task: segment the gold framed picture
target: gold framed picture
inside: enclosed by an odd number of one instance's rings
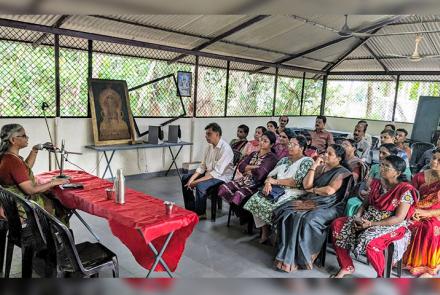
[[[89,79],[89,95],[93,134],[95,145],[108,145],[130,143],[134,142],[135,137],[134,132],[134,126],[129,99],[127,83],[123,80]]]

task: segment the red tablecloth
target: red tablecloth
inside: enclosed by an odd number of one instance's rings
[[[125,205],[116,204],[113,200],[106,200],[106,194],[105,189],[112,187],[113,183],[81,171],[65,170],[64,174],[70,176],[73,183],[78,182],[84,184],[84,189],[67,189],[63,190],[58,187],[51,190],[65,207],[81,210],[108,220],[112,233],[120,239],[130,250],[139,264],[147,269],[151,268],[154,261],[154,256],[147,243],[151,241],[159,252],[169,232],[175,231],[162,258],[164,259],[171,271],[175,271],[184,250],[186,240],[192,232],[198,221],[197,214],[174,205],[172,216],[165,215],[165,208],[162,200],[131,189],[126,188]],[[52,171],[37,175],[37,181],[42,184],[49,181],[60,172]],[[155,271],[163,271],[163,266],[159,263]],[[137,228],[142,231],[143,237],[138,233]]]

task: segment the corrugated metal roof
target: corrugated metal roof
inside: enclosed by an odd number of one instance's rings
[[[334,69],[334,72],[347,71],[383,71],[382,67],[377,61],[372,58],[368,59],[352,60],[345,60]]]
[[[109,15],[105,17],[141,24],[137,25],[85,15],[75,15],[69,17],[62,26],[62,28],[143,41],[191,49],[251,19],[253,15]],[[222,41],[215,43],[202,50],[209,52],[273,62],[292,54],[298,53],[339,38],[337,33],[290,16],[274,15],[267,18],[229,36]],[[322,69],[330,62],[335,61],[352,47],[359,40],[353,37],[287,62],[286,64],[318,69]],[[380,59],[391,54],[411,55],[414,50],[415,35],[371,37],[366,43]],[[409,16],[378,31],[382,34],[406,31],[440,30],[440,16]],[[361,46],[350,54],[345,60],[332,71],[381,71],[382,67],[378,63],[365,48]],[[440,59],[428,58],[418,62],[411,62],[406,58],[396,59],[382,59],[390,71],[409,70],[440,70]],[[1,15],[0,18],[51,26],[59,19],[60,15]],[[423,34],[424,38],[419,47],[421,56],[440,54],[440,32],[431,34]],[[390,17],[386,15],[350,15],[348,21],[350,28],[357,29],[366,27]],[[336,30],[340,29],[344,22],[344,15],[314,15],[301,17]],[[10,39],[34,42],[42,33],[29,33],[22,30],[1,28],[0,37],[7,37],[7,30],[14,31]],[[131,53],[136,51],[122,47],[119,51]],[[159,54],[170,58],[178,55],[173,53]],[[154,56],[158,53],[145,52],[143,56]],[[84,41],[76,47],[85,49]],[[194,58],[187,58],[188,62],[193,62]],[[102,46],[97,43],[96,50]]]

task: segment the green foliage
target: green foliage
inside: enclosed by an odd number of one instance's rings
[[[259,74],[253,74],[246,72],[231,70],[229,78],[227,115],[234,116],[268,116],[272,115],[273,100],[274,94],[274,81],[275,77],[271,75]]]
[[[49,116],[55,116],[55,76],[54,53],[53,47],[45,46],[40,46],[33,48],[30,44],[6,41],[0,41],[0,62],[1,66],[0,83],[0,116],[43,116],[41,108],[42,102],[46,101],[50,106],[46,113]]]
[[[224,114],[225,103],[226,83],[226,76],[227,74],[225,69],[205,67],[200,66],[198,74],[199,78],[198,89],[197,116],[223,116]]]
[[[305,79],[304,92],[303,110],[302,115],[319,115],[320,111],[321,99],[323,83],[322,80]]]
[[[299,78],[279,77],[278,79],[276,104],[275,113],[277,115],[300,115],[302,88],[303,79]]]
[[[49,117],[55,115],[55,55],[53,46],[40,45],[35,47],[27,43],[7,41],[0,41],[0,116],[42,116],[41,105],[44,100],[50,106],[46,113]],[[328,81],[326,99],[325,114],[334,116],[363,118],[379,120],[390,120],[393,109],[395,85],[394,81]],[[165,61],[146,58],[93,52],[93,77],[104,79],[126,80],[129,88],[139,85],[151,80],[181,71],[194,72],[194,65],[179,63],[169,64]],[[227,116],[272,116],[275,77],[271,75],[233,70],[229,74]],[[83,117],[87,115],[88,91],[87,87],[88,67],[88,52],[79,50],[60,48],[60,74],[61,116]],[[181,114],[181,106],[173,79],[169,78],[134,91],[130,92],[130,102],[134,116],[176,116]],[[224,116],[225,106],[227,69],[199,66],[197,116]],[[396,121],[413,122],[419,97],[423,95],[428,96],[440,96],[440,83],[419,81],[412,82],[400,81],[396,109]],[[279,76],[278,81],[275,114],[300,115],[303,79]],[[319,80],[306,79],[304,85],[303,106],[302,115],[319,115],[323,81]],[[191,116],[193,112],[192,96],[183,98],[186,111]]]

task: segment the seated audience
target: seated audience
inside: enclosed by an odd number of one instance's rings
[[[369,193],[369,189],[371,182],[375,179],[380,181],[380,163],[387,157],[391,155],[397,155],[399,151],[395,145],[391,143],[382,144],[379,148],[379,163],[373,164],[370,168],[365,184],[360,188],[359,195],[355,197],[348,199],[347,204],[345,211],[345,216],[353,216],[361,205]],[[405,175],[407,180],[411,180],[411,172],[409,167],[406,167],[403,174]]]
[[[291,138],[289,142],[289,152],[288,157],[283,158],[278,162],[276,166],[268,175],[264,187],[261,191],[254,194],[245,204],[244,208],[252,213],[254,218],[255,224],[257,228],[262,228],[260,242],[263,243],[269,238],[269,225],[271,221],[273,210],[285,203],[297,198],[306,192],[303,189],[303,179],[314,162],[312,159],[303,155],[307,144],[304,136],[299,135]],[[271,195],[273,187],[278,187],[281,191],[278,196]]]
[[[218,191],[218,196],[230,203],[238,205],[245,199],[255,193],[260,185],[262,184],[269,172],[273,169],[277,162],[277,157],[270,151],[275,142],[276,138],[274,133],[269,131],[264,134],[263,135],[260,140],[260,150],[253,152],[242,160],[238,166],[238,170],[243,176],[238,179],[221,185]]]
[[[209,189],[231,180],[233,173],[233,152],[230,146],[221,138],[222,134],[221,127],[216,123],[210,123],[205,128],[205,137],[209,145],[206,149],[201,163],[194,174],[187,174],[182,176],[182,186],[185,208],[195,212],[199,215],[201,219],[206,219],[206,200]]]
[[[67,211],[55,198],[50,197],[49,191],[51,188],[70,182],[66,179],[56,178],[47,183],[41,184],[37,184],[32,171],[32,168],[36,160],[40,148],[39,145],[33,146],[28,156],[24,159],[19,154],[20,150],[27,147],[29,138],[26,134],[25,128],[18,124],[7,124],[2,127],[0,133],[1,142],[0,145],[0,185],[6,189],[30,199],[34,201],[44,208],[48,212],[53,215],[57,216],[64,224],[68,224]],[[20,216],[26,218],[25,212],[20,208]]]
[[[387,143],[394,144],[395,136],[395,132],[389,129],[387,130],[383,130],[380,135],[380,139],[381,145]],[[379,162],[379,149],[375,150],[370,150],[369,156],[367,160],[367,163],[371,165]],[[409,167],[409,163],[408,158],[406,154],[403,150],[398,149],[398,153],[397,155],[402,158],[405,162],[407,167]]]
[[[426,169],[428,169],[432,155],[433,151],[437,148],[440,148],[440,136],[437,140],[436,145],[437,146],[424,152],[423,154],[418,161],[416,166],[416,170],[419,171]]]
[[[250,154],[255,151],[258,151],[259,149],[259,143],[261,136],[265,133],[267,129],[263,126],[258,126],[255,130],[254,136],[254,140],[248,141],[242,151],[243,156],[246,156]]]
[[[241,124],[243,125],[239,125],[237,129],[237,138],[231,140],[230,145],[233,151],[236,151],[241,153],[244,147],[247,143],[247,137],[249,133],[249,128],[247,125]]]
[[[289,121],[289,117],[285,115],[279,117],[279,126],[277,130],[278,133],[282,131],[285,131],[287,125]]]
[[[384,250],[392,243],[399,240],[408,238],[410,233],[407,227],[409,218],[411,217],[414,211],[413,203],[417,201],[418,194],[414,187],[406,181],[406,178],[403,173],[406,169],[406,165],[403,159],[397,156],[392,155],[385,158],[381,163],[381,180],[373,180],[368,198],[359,209],[354,217],[341,217],[332,222],[332,232],[333,242],[340,268],[339,272],[334,277],[341,278],[355,271],[352,259],[348,251],[352,251],[356,257],[362,254],[367,256],[368,260],[376,271],[378,277],[383,277],[385,264]],[[403,255],[403,251],[399,251],[398,255]]]
[[[407,139],[408,132],[404,129],[402,128],[400,128],[396,130],[395,143],[398,148],[406,153],[408,160],[409,162],[411,158],[411,150],[406,144],[405,146],[405,142]]]
[[[431,168],[417,174],[413,178],[413,184],[415,188],[419,190],[420,198],[415,207],[415,212],[412,223],[409,227],[412,232],[412,240],[405,254],[403,262],[405,266],[413,275],[425,277],[436,276],[440,268],[440,148],[436,148],[432,154],[431,164]]]
[[[359,120],[356,124],[364,127],[363,129],[364,133],[363,137],[368,143],[371,148],[372,144],[372,136],[366,132],[368,127],[368,125],[367,121],[363,120]],[[346,137],[349,139],[354,139],[354,134],[350,134]]]
[[[279,142],[274,144],[273,148],[272,148],[278,160],[279,160],[284,157],[288,156],[288,149],[289,141],[293,136],[293,135],[288,128],[284,131],[280,132],[279,137]]]
[[[315,126],[315,130],[313,131],[309,131],[309,133],[311,137],[312,143],[311,141],[311,146],[318,148],[318,152],[320,153],[324,152],[329,145],[334,144],[333,135],[329,132],[325,130],[325,126],[327,120],[325,116],[318,116],[316,117]]]
[[[356,145],[356,155],[358,158],[365,159],[365,161],[368,157],[371,145],[371,135],[370,138],[370,144],[368,141],[366,137],[366,129],[368,125],[368,124],[363,123],[359,123],[360,121],[358,123],[355,127],[353,134],[348,135],[346,139],[352,139],[355,141]]]
[[[291,201],[282,205],[274,211],[274,222],[277,226],[277,239],[275,261],[275,267],[280,270],[286,272],[290,272],[299,268],[312,269],[312,266],[326,239],[327,235],[326,229],[335,218],[342,215],[345,205],[344,199],[347,187],[351,179],[351,172],[342,166],[345,156],[345,150],[339,145],[333,144],[328,147],[326,152],[323,157],[319,157],[314,163],[309,170],[303,181],[303,187],[309,193],[296,200]]]

